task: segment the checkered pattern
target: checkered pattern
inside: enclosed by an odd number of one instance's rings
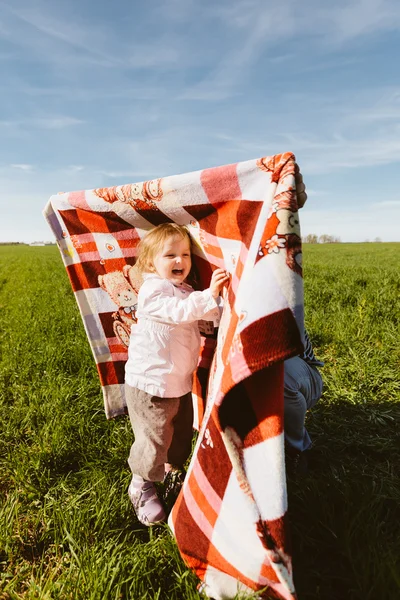
[[[124,412],[123,381],[129,331],[135,325],[134,312],[128,304],[135,301],[134,283],[129,283],[129,268],[134,265],[137,245],[147,230],[162,222],[173,221],[187,226],[197,243],[194,258],[199,288],[207,288],[213,268],[222,267],[231,272],[231,283],[225,295],[224,311],[217,339],[204,337],[193,389],[200,433],[185,483],[169,520],[183,558],[202,580],[205,592],[214,599],[231,598],[240,590],[267,590],[262,597],[292,600],[295,596],[286,532],[287,499],[284,460],[283,418],[283,360],[302,352],[303,294],[301,263],[301,243],[298,213],[306,198],[301,175],[291,152],[270,157],[137,184],[57,195],[51,198],[43,213],[56,237],[80,310],[97,365],[104,394],[106,414],[111,417]],[[126,301],[124,307],[118,304],[114,290],[125,283]]]

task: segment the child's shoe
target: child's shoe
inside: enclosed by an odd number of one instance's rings
[[[174,505],[182,487],[185,477],[185,473],[184,469],[180,468],[173,467],[168,464],[168,469],[164,478],[164,485],[163,498],[168,514],[172,509],[173,505]]]
[[[157,491],[153,482],[144,480],[143,478],[138,475],[133,475],[131,482],[128,489],[128,494],[133,506],[138,519],[143,525],[150,526],[166,520],[166,514],[160,500],[157,495]]]

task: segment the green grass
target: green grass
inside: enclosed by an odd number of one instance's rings
[[[128,419],[105,420],[97,374],[72,291],[56,247],[33,248],[0,246],[0,298],[1,320],[0,393],[0,600],[29,600],[200,599],[193,574],[186,570],[167,527],[145,530],[135,521],[126,493],[130,477],[126,461],[132,436]],[[308,417],[308,428],[315,443],[311,472],[304,481],[289,481],[289,502],[296,586],[301,600],[394,600],[400,594],[400,501],[399,374],[399,244],[337,244],[324,246],[305,246],[306,322],[318,356],[327,362],[323,370],[325,386],[323,398]]]

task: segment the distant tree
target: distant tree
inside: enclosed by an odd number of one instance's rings
[[[327,234],[322,234],[321,236],[320,234],[318,241],[323,244],[327,243],[331,243],[331,239],[333,238]]]
[[[374,240],[374,242],[378,243],[382,242],[381,238],[380,237],[376,237]]]
[[[329,243],[340,243],[341,241],[340,237],[328,235],[329,234],[323,234],[318,238],[319,243],[324,243],[322,244]]]
[[[315,234],[309,234],[303,238],[303,242],[306,243],[314,244],[318,243],[318,236]]]
[[[0,245],[27,245],[27,244],[23,242],[19,242],[11,241],[9,242],[0,242]]]

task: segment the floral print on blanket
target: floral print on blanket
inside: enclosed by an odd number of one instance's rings
[[[298,209],[305,200],[304,185],[296,164],[293,160],[289,160],[292,156],[290,153],[262,158],[257,161],[257,167],[271,175],[271,182],[280,183],[270,209],[265,229],[261,241],[258,254],[258,260],[264,257],[278,254],[282,252],[286,253],[286,263],[293,271],[302,277],[301,254],[301,241]],[[285,190],[279,193],[279,188],[286,179]]]
[[[130,205],[134,210],[159,210],[156,203],[162,199],[163,195],[161,184],[161,178],[140,183],[130,184],[108,188],[100,188],[94,189],[94,193],[109,203],[119,202]]]

